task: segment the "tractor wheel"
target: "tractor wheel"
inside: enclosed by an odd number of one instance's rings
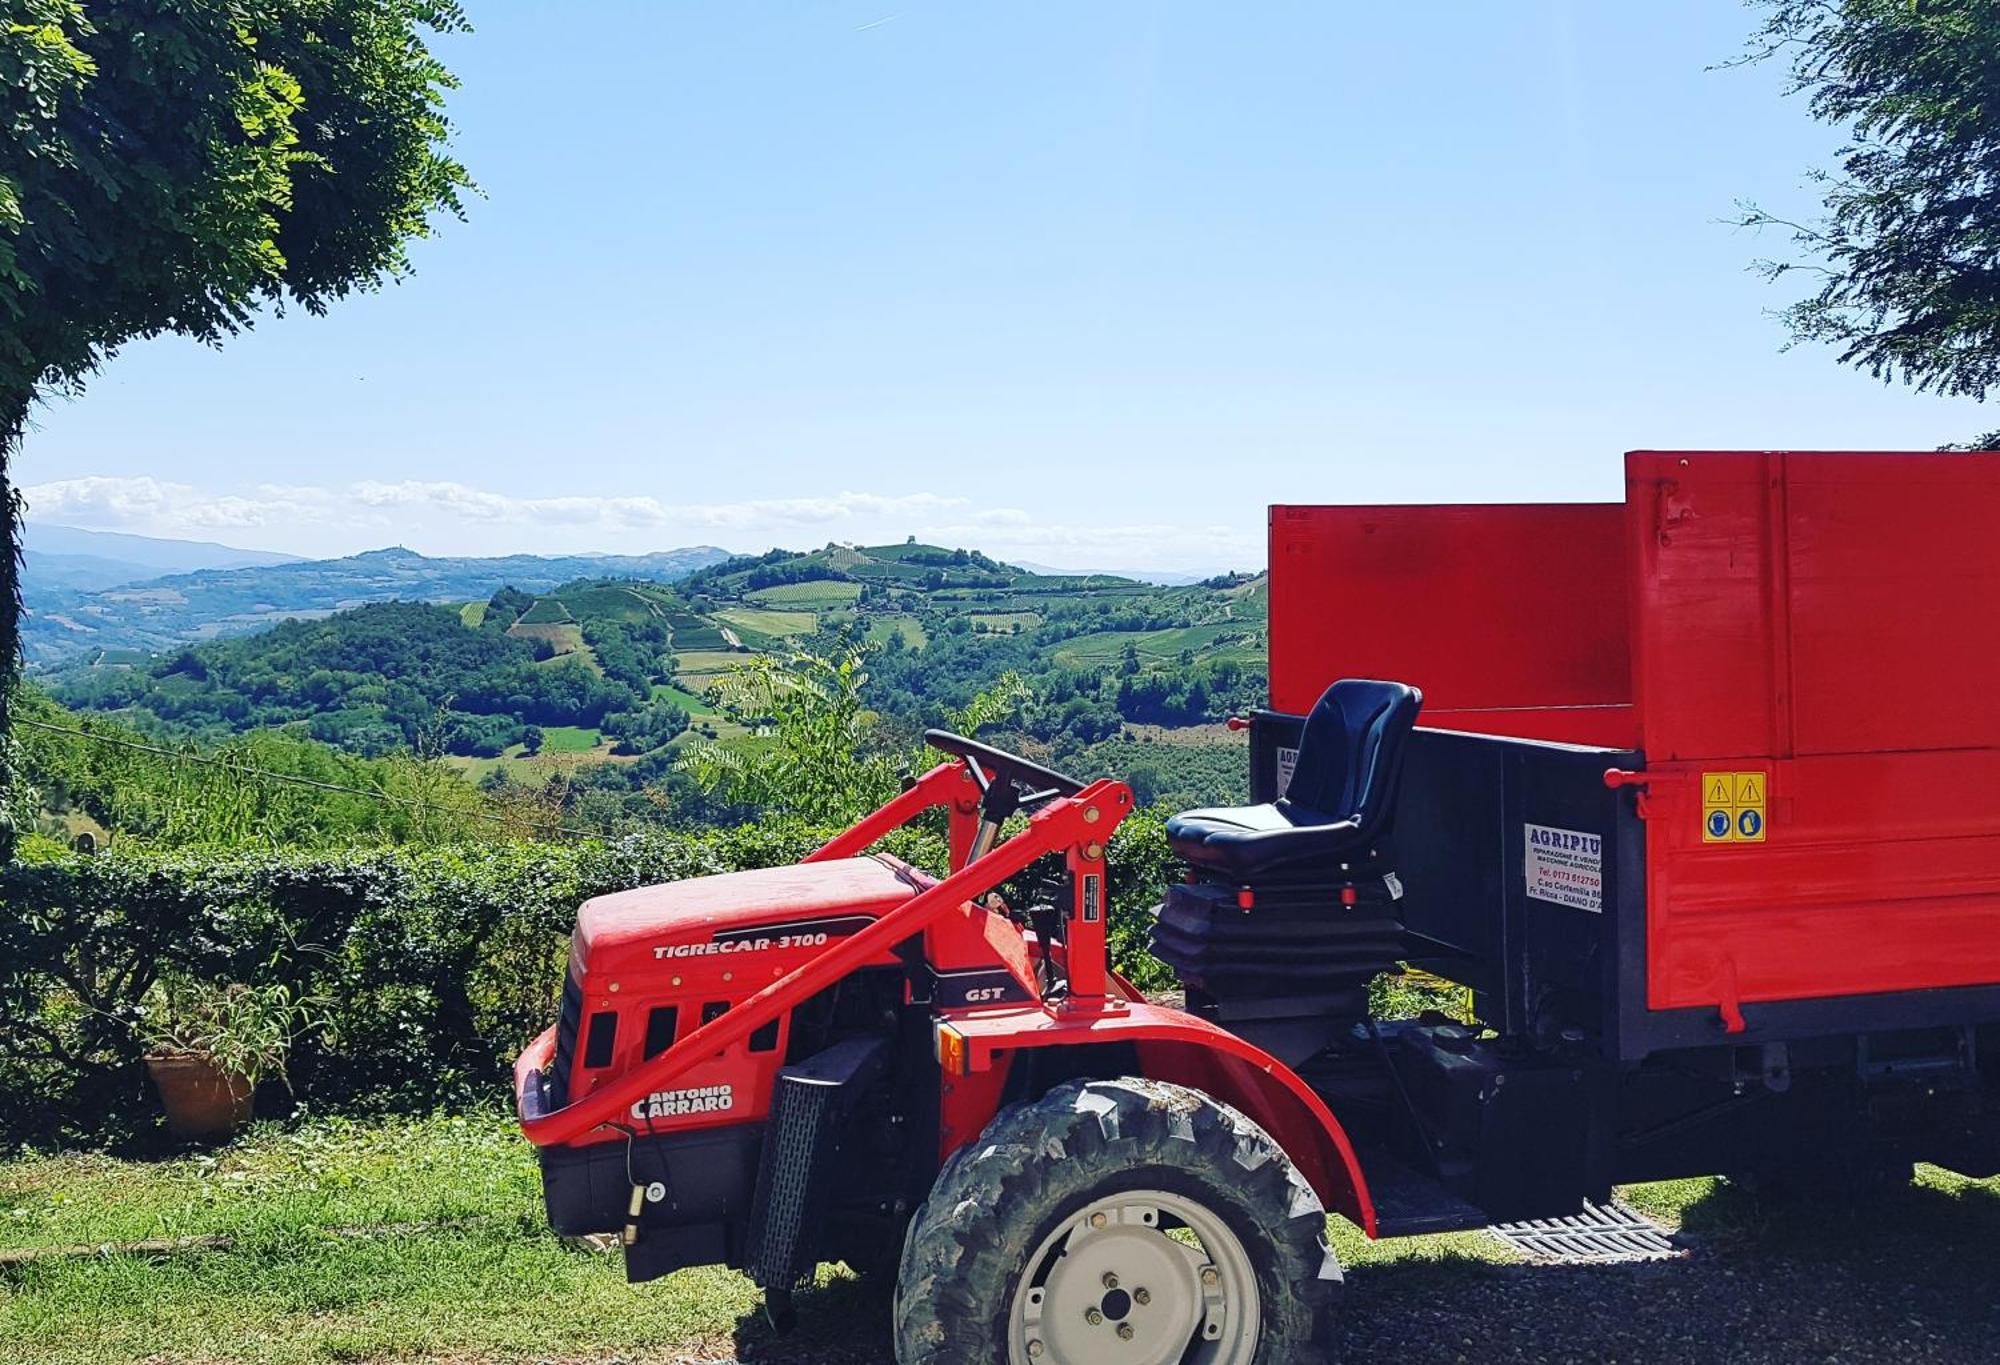
[[[1238,1111],[1194,1090],[1147,1079],[1065,1083],[1033,1103],[1010,1107],[946,1164],[906,1235],[894,1310],[898,1365],[961,1365],[972,1361],[1027,1365],[1286,1365],[1325,1359],[1340,1271],[1325,1239],[1326,1217],[1319,1199],[1271,1137]]]

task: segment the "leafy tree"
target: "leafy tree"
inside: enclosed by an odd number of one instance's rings
[[[1128,768],[1124,774],[1124,779],[1133,792],[1135,804],[1144,807],[1154,805],[1161,788],[1161,778],[1158,768],[1150,764],[1140,764]]]
[[[1898,378],[1922,390],[1981,398],[2000,377],[2000,99],[2000,4],[1993,0],[1752,0],[1767,13],[1744,60],[1780,59],[1788,63],[1790,92],[1806,96],[1813,115],[1849,134],[1835,169],[1816,172],[1825,212],[1813,221],[1793,222],[1747,204],[1741,222],[1789,231],[1802,259],[1761,263],[1771,279],[1803,271],[1819,278],[1818,290],[1782,312],[1794,341],[1835,344],[1841,360],[1886,381]]]
[[[896,770],[883,753],[867,754],[865,745],[875,717],[862,700],[861,689],[866,680],[863,655],[857,651],[835,658],[801,653],[785,659],[759,654],[732,668],[715,686],[715,694],[726,709],[764,734],[768,742],[749,749],[713,742],[690,744],[678,762],[706,792],[722,792],[744,803],[816,819],[838,819],[877,803],[895,790]]]
[[[760,732],[761,743],[736,748],[720,742],[691,743],[677,760],[677,767],[691,774],[706,794],[719,793],[738,803],[819,820],[848,821],[889,798],[907,768],[936,762],[935,752],[911,757],[878,740],[879,717],[863,700],[866,652],[857,649],[835,657],[800,653],[785,660],[759,655],[732,669],[714,688],[725,708]],[[946,727],[968,735],[1013,716],[1031,696],[1022,678],[1010,671],[964,707],[946,715]]]
[[[638,755],[656,750],[678,736],[688,728],[690,718],[685,709],[668,700],[658,700],[632,711],[606,714],[602,729],[618,738],[613,752],[623,755]]]
[[[504,631],[514,624],[535,605],[535,597],[511,585],[506,585],[495,591],[489,601],[481,623],[483,628]]]
[[[172,332],[216,344],[250,325],[260,306],[295,303],[311,312],[407,271],[406,242],[427,234],[433,214],[460,211],[467,172],[446,150],[449,128],[440,100],[455,81],[426,47],[425,36],[465,27],[456,0],[201,0],[171,5],[133,0],[13,0],[0,30],[0,395],[0,733],[18,649],[17,497],[6,473],[38,390],[76,390],[104,359],[130,340]]]

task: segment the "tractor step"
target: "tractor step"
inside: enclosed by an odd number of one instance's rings
[[[1581,1213],[1572,1217],[1520,1222],[1495,1226],[1491,1231],[1505,1244],[1535,1263],[1559,1265],[1609,1264],[1666,1260],[1686,1255],[1685,1249],[1676,1246],[1668,1232],[1635,1210],[1614,1202],[1601,1206],[1586,1203]]]

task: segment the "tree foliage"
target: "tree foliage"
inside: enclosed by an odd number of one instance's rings
[[[449,130],[440,102],[453,79],[426,47],[422,35],[464,26],[454,0],[199,0],[170,6],[136,0],[14,0],[15,15],[0,36],[0,79],[10,92],[0,183],[0,391],[18,398],[45,382],[79,382],[108,354],[131,339],[172,331],[216,343],[246,327],[261,303],[295,301],[312,312],[406,270],[405,243],[427,232],[434,212],[458,212],[467,173],[444,149]]]
[[[1814,221],[1794,222],[1749,204],[1741,222],[1790,232],[1800,259],[1760,263],[1774,280],[1798,272],[1818,276],[1818,289],[1782,312],[1794,341],[1837,345],[1841,360],[1886,381],[1898,378],[1922,390],[1981,398],[2000,376],[2000,96],[2000,0],[1752,0],[1766,15],[1745,59],[1787,62],[1790,92],[1805,96],[1814,116],[1847,131],[1835,168],[1816,172],[1825,212]]]
[[[6,471],[38,389],[76,386],[127,341],[171,332],[216,344],[250,325],[260,306],[296,303],[311,312],[405,272],[407,241],[426,234],[436,213],[459,213],[468,174],[450,154],[442,97],[455,83],[424,40],[465,26],[455,0],[40,0],[9,0],[0,36],[0,500],[0,732],[18,648],[16,501]]]
[[[707,793],[719,793],[742,804],[816,820],[849,821],[890,798],[906,772],[935,760],[936,755],[901,752],[879,732],[880,716],[864,702],[867,653],[856,649],[834,657],[799,652],[784,659],[760,654],[731,669],[713,689],[727,711],[751,727],[759,739],[747,745],[712,741],[689,744],[677,762]],[[1013,717],[1032,696],[1020,675],[1010,672],[945,717],[947,728],[968,735]]]
[[[898,773],[886,754],[868,751],[875,716],[863,702],[864,656],[856,650],[835,658],[802,653],[785,658],[759,654],[732,668],[713,688],[719,703],[763,738],[754,748],[711,741],[688,745],[678,762],[707,792],[724,792],[736,801],[811,819],[838,820],[878,804],[894,791]]]
[[[64,816],[83,816],[117,842],[136,839],[158,847],[195,844],[306,848],[469,839],[492,829],[481,793],[435,760],[411,751],[374,759],[357,757],[313,741],[264,729],[208,748],[187,741],[159,743],[112,718],[71,713],[25,685],[19,704],[19,773],[41,807]],[[24,813],[22,828],[33,828],[33,810]]]
[[[215,738],[234,732],[298,722],[313,737],[360,754],[379,755],[416,744],[442,707],[448,714],[443,751],[491,756],[524,738],[524,726],[600,725],[610,713],[630,713],[647,695],[572,658],[537,664],[535,643],[463,626],[456,611],[426,603],[374,603],[316,621],[288,621],[258,635],[194,645],[145,668],[86,668],[58,678],[54,691],[68,705],[134,713],[168,733]]]

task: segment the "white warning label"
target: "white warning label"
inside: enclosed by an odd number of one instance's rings
[[[1279,798],[1287,794],[1291,780],[1296,768],[1300,751],[1298,747],[1279,746],[1276,751],[1276,790]]]
[[[1527,896],[1574,909],[1601,914],[1603,907],[1602,841],[1598,835],[1525,823],[1525,879]]]

